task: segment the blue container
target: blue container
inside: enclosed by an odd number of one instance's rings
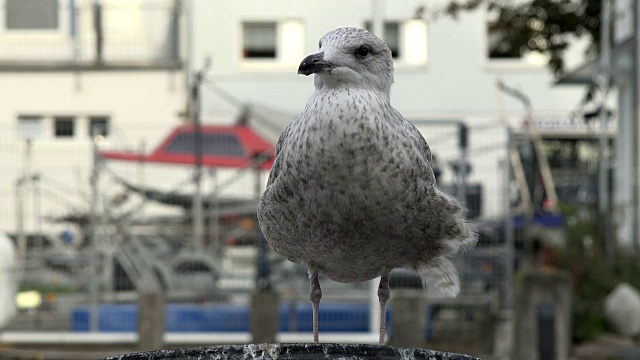
[[[166,332],[250,332],[250,310],[246,304],[239,305],[229,304],[168,304],[166,310]],[[324,332],[369,332],[369,308],[367,304],[322,303],[319,312],[319,327]],[[98,332],[137,332],[137,326],[138,304],[103,304],[98,306]],[[279,331],[312,332],[312,305],[306,301],[296,304],[293,313],[289,303],[284,302],[279,305]],[[75,332],[86,332],[90,330],[90,308],[87,304],[76,308],[72,313],[71,329]],[[391,324],[392,318],[392,310],[387,307],[387,324]],[[290,328],[292,315],[296,317],[294,329]],[[427,321],[427,334],[431,334],[430,321]]]

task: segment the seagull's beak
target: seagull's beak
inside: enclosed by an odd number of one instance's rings
[[[324,60],[324,52],[319,53],[313,54],[306,57],[301,63],[298,69],[298,74],[302,74],[307,76],[316,73],[325,72],[331,70],[334,66]]]

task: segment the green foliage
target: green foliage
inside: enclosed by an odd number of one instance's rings
[[[640,257],[635,253],[617,254],[612,264],[607,263],[604,253],[604,246],[600,232],[599,223],[594,216],[584,215],[585,210],[566,204],[559,204],[560,210],[567,220],[568,240],[568,245],[560,254],[560,266],[571,273],[574,282],[573,303],[573,339],[577,342],[593,339],[607,331],[611,331],[604,317],[604,301],[607,295],[621,282],[626,282],[640,290]],[[591,244],[587,239],[592,239]]]
[[[474,10],[481,6],[486,6],[489,10],[497,13],[497,19],[489,25],[497,43],[496,47],[503,56],[518,56],[527,51],[540,51],[549,55],[549,65],[556,75],[563,75],[564,69],[563,55],[571,40],[572,36],[587,36],[591,44],[587,50],[588,55],[595,56],[598,50],[600,35],[600,24],[601,0],[528,0],[524,1],[488,0],[472,0],[460,1],[451,1],[443,11],[447,15],[455,18],[462,12]]]

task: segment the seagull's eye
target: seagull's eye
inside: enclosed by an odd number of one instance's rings
[[[360,46],[356,51],[356,54],[362,57],[366,57],[370,52],[370,49],[366,46],[362,45],[364,46]]]

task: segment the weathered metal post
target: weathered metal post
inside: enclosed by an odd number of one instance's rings
[[[166,298],[158,277],[148,266],[142,266],[140,276],[136,285],[138,294],[138,348],[141,350],[147,350],[162,349],[164,345],[164,335],[166,328]]]
[[[100,279],[99,271],[100,251],[98,247],[98,228],[99,224],[98,213],[99,191],[100,164],[100,159],[97,139],[94,135],[92,149],[92,171],[90,179],[91,197],[90,202],[89,225],[89,244],[91,251],[91,271],[94,279]],[[90,331],[95,332],[99,331],[99,299],[100,285],[99,281],[90,281],[89,286],[90,312]]]
[[[256,227],[258,253],[256,259],[256,269],[255,290],[252,295],[251,306],[251,331],[253,343],[275,343],[279,325],[279,315],[278,311],[279,297],[277,293],[272,288],[270,280],[270,265],[268,255],[268,245],[263,233],[257,225]],[[259,200],[262,192],[261,169],[261,165],[266,158],[265,154],[256,154],[254,161],[255,182],[254,185],[256,204]]]
[[[95,64],[104,64],[104,43],[103,20],[103,10],[102,5],[99,1],[95,1],[92,5],[93,23],[94,32],[95,38]]]
[[[256,284],[254,293],[251,296],[251,335],[254,344],[267,343],[275,343],[279,325],[278,314],[278,304],[280,300],[279,295],[272,289],[270,277],[271,269],[268,253],[269,246],[260,228],[256,227],[258,239],[258,254],[256,260]],[[260,180],[260,168],[262,155],[258,154],[255,160],[255,195],[257,202],[260,198],[262,184]]]
[[[606,106],[610,87],[610,36],[611,4],[611,0],[602,0],[601,11],[601,29],[599,71],[595,79],[601,95],[599,112],[600,126],[599,146],[598,157],[599,162],[598,171],[598,210],[602,223],[601,233],[604,240],[604,247],[606,259],[609,265],[613,262],[613,258],[615,254],[615,246],[610,235],[611,218],[609,206],[609,170],[610,166],[608,157],[609,141],[609,114]]]
[[[558,271],[552,272],[544,272],[537,271],[524,273],[516,293],[515,338],[513,359],[530,360],[547,359],[568,360],[571,341],[571,282],[570,277],[567,273]]]
[[[466,185],[467,177],[470,172],[468,161],[468,127],[464,122],[460,122],[458,132],[459,130],[459,157],[457,167],[457,197],[461,204],[465,207],[467,206],[467,190]]]
[[[262,233],[258,228],[258,254],[256,264],[256,284],[254,292],[251,299],[251,331],[253,343],[275,343],[279,327],[279,311],[278,313],[279,298],[278,294],[272,288],[269,277],[270,271],[270,266],[267,251],[267,242]]]
[[[164,345],[163,337],[165,330],[165,299],[164,295],[158,288],[153,291],[144,291],[139,293],[138,306],[138,348],[142,350],[162,349]]]
[[[278,331],[279,321],[278,305],[279,299],[276,293],[270,289],[253,292],[251,300],[251,328],[252,342],[256,344],[265,343],[275,343]]]

